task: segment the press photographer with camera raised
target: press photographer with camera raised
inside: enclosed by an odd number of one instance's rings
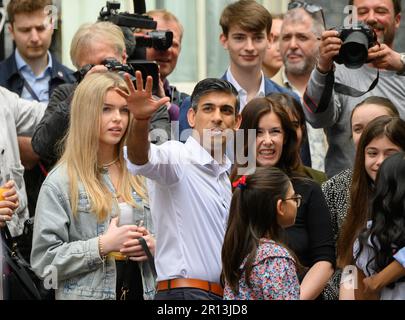
[[[344,26],[335,30],[325,31],[322,35],[319,61],[311,76],[304,98],[305,106],[304,111],[308,121],[314,128],[324,128],[328,139],[329,145],[325,161],[326,174],[330,177],[348,168],[352,168],[354,157],[354,146],[352,142],[349,123],[351,111],[356,105],[370,95],[387,97],[399,107],[400,116],[405,119],[405,107],[403,103],[405,99],[405,53],[398,53],[393,49],[395,34],[400,25],[401,13],[401,0],[353,0],[348,3],[357,7],[358,19],[362,24],[358,26]],[[335,60],[343,64],[335,64]],[[342,85],[346,86],[343,91]]]
[[[95,23],[82,25],[77,31],[73,37],[70,50],[71,60],[78,70],[76,74],[79,82],[83,77],[98,72],[106,72],[110,70],[118,72],[128,72],[129,66],[126,65],[127,56],[124,38],[121,28],[110,22],[97,22]],[[32,145],[34,150],[50,167],[54,165],[59,158],[60,150],[59,142],[65,135],[69,126],[70,104],[74,93],[78,83],[60,86],[54,91],[44,116],[37,128],[32,139]],[[161,129],[165,131],[168,137],[170,137],[170,126],[169,115],[166,107],[162,106],[153,116],[151,122],[151,130],[157,129]]]
[[[159,64],[160,84],[160,90],[159,95],[162,97],[166,96],[170,98],[169,111],[171,121],[177,121],[179,116],[179,108],[185,98],[189,96],[188,94],[178,91],[176,87],[171,86],[167,78],[174,70],[176,67],[181,50],[181,46],[184,30],[182,25],[175,15],[165,9],[160,9],[158,10],[154,10],[147,12],[147,15],[153,18],[157,23],[157,29],[162,30],[170,30],[173,34],[173,41],[171,47],[166,50],[159,50],[153,47],[146,49],[146,58],[151,61],[155,61]]]

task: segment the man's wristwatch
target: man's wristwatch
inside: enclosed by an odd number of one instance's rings
[[[400,59],[402,63],[402,69],[396,73],[399,75],[405,76],[405,53],[400,53]]]

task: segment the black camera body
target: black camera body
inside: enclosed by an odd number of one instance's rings
[[[147,32],[145,36],[137,36],[135,37],[136,43],[137,46],[144,47],[152,47],[157,50],[161,51],[165,51],[167,50],[172,46],[173,42],[173,32],[168,30],[164,31],[165,30],[157,30],[153,31]]]
[[[110,71],[125,73],[128,73],[133,76],[135,75],[135,72],[131,65],[127,64],[123,64],[117,60],[113,58],[109,58],[102,61],[100,65],[103,65]],[[76,79],[79,83],[83,80],[86,75],[95,65],[93,64],[88,64],[84,66],[79,70],[74,73]]]
[[[107,1],[106,6],[101,9],[98,19],[100,21],[109,21],[122,28],[126,40],[127,52],[130,59],[146,59],[146,53],[145,48],[152,47],[158,50],[164,51],[170,48],[173,42],[173,33],[170,31],[166,31],[156,30],[157,22],[148,16],[136,13],[132,14],[127,12],[121,13],[117,12],[120,8],[120,3]],[[155,31],[148,32],[146,35],[137,35],[136,38],[133,34],[134,29],[150,29]],[[133,5],[136,5],[135,0]]]
[[[347,68],[354,69],[360,68],[362,66],[367,62],[368,53],[368,49],[377,44],[377,37],[373,29],[366,24],[362,22],[357,23],[349,26],[342,26],[336,29],[339,33],[339,37],[343,43],[341,47],[340,51],[338,55],[334,57],[334,61],[339,64],[344,64]]]
[[[157,93],[159,83],[159,79],[158,74],[159,74],[158,65],[154,62],[143,60],[139,60],[129,61],[127,65],[120,62],[114,58],[109,58],[102,61],[100,65],[103,65],[110,71],[116,72],[122,74],[128,73],[132,76],[132,80],[136,86],[135,71],[141,71],[143,77],[144,87],[146,83],[147,76],[152,76],[153,80],[153,91]],[[89,64],[83,67],[74,74],[78,82],[80,83],[86,75],[95,65]]]
[[[113,23],[121,27],[137,28],[148,29],[156,29],[158,23],[151,18],[151,17],[135,13],[133,14],[127,12],[121,13],[117,12],[120,8],[120,3],[113,2],[111,1],[107,1],[106,6],[101,9],[98,20],[101,21],[108,21]]]

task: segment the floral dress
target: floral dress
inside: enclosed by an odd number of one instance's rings
[[[227,282],[225,283],[224,296],[225,300],[299,300],[300,291],[295,262],[293,258],[285,248],[276,243],[272,240],[265,239],[261,239],[257,252],[250,278],[251,288],[247,286],[244,269],[245,269],[246,258],[239,269],[243,270],[241,279],[239,281],[239,292],[236,293],[232,291]]]

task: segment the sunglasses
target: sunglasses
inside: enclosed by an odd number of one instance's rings
[[[301,8],[305,9],[308,13],[313,14],[320,12],[321,14],[324,27],[326,28],[326,25],[324,13],[322,7],[318,5],[305,2],[301,1],[293,1],[288,4],[288,10],[292,10],[294,9]]]

